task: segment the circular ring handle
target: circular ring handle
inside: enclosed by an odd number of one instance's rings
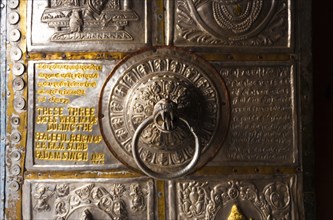
[[[134,134],[132,141],[132,151],[133,157],[137,165],[141,170],[143,172],[147,175],[153,178],[158,179],[173,179],[181,177],[189,173],[197,163],[200,155],[200,144],[199,139],[194,130],[185,119],[181,118],[177,118],[186,124],[195,138],[195,149],[193,157],[191,161],[182,169],[178,171],[167,174],[164,174],[156,172],[147,167],[142,161],[137,150],[138,149],[137,144],[138,146],[139,137],[144,129],[150,124],[154,121],[154,120],[153,116],[150,116],[141,123],[137,128]]]

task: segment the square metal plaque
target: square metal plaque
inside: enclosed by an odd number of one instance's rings
[[[23,189],[23,219],[67,219],[71,220],[86,219],[154,219],[155,212],[154,205],[154,181],[143,178],[137,179],[82,179],[78,180],[68,179],[46,180],[29,180],[24,182]]]
[[[177,0],[175,1],[167,1],[168,15],[166,20],[168,29],[167,42],[176,46],[202,48],[220,48],[229,49],[233,51],[243,50],[254,51],[252,49],[268,51],[272,50],[276,51],[280,49],[287,50],[292,47],[294,37],[292,33],[293,23],[292,15],[293,5],[291,0],[264,0],[242,1],[201,0]]]
[[[186,219],[196,219],[200,220],[207,219],[294,219],[303,219],[300,214],[300,206],[299,202],[300,196],[301,185],[299,176],[293,175],[283,175],[275,177],[259,175],[238,175],[236,176],[224,176],[219,178],[215,177],[201,177],[184,180],[180,180],[173,182],[169,181],[169,194],[168,219],[175,219],[179,220]]]
[[[236,62],[232,63],[215,63],[214,65],[225,81],[229,91],[231,107],[231,117],[227,139],[218,154],[210,164],[218,165],[225,164],[232,165],[291,165],[298,162],[297,111],[297,101],[295,100],[296,86],[295,82],[296,78],[296,71],[294,65],[289,62],[263,62],[259,63],[245,62]]]
[[[125,52],[134,50],[150,44],[151,38],[150,4],[148,0],[111,0],[105,1],[83,0],[66,1],[46,0],[32,0],[28,2],[28,9],[27,13],[28,19],[27,38],[29,51],[118,51]]]
[[[103,85],[104,81],[111,71],[115,64],[115,61],[32,61],[28,63],[28,79],[29,83],[28,100],[28,134],[27,169],[48,169],[61,170],[65,167],[68,169],[75,169],[106,168],[104,167],[114,168],[119,167],[120,163],[113,156],[103,141],[98,122],[98,104],[100,89]]]

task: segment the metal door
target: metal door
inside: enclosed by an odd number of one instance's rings
[[[311,148],[311,117],[310,26],[310,1],[275,0],[15,0],[1,2],[1,153],[0,158],[2,199],[0,213],[7,219],[223,219],[305,219],[304,196],[308,189],[303,187],[305,153]]]

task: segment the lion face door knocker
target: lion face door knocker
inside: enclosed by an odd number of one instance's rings
[[[226,136],[229,120],[229,103],[227,91],[225,84],[214,68],[207,62],[195,55],[175,48],[160,47],[136,53],[122,60],[115,68],[104,84],[100,97],[100,124],[103,137],[112,153],[123,163],[132,168],[140,171],[154,178],[161,179],[172,179],[180,177],[192,172],[206,164],[217,152],[221,147]]]

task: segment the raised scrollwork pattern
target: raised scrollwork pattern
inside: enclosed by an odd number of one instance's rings
[[[115,219],[122,220],[129,219],[130,216],[147,217],[145,214],[148,210],[148,197],[151,183],[147,183],[148,185],[138,182],[130,183],[126,183],[102,184],[92,183],[81,186],[62,183],[56,184],[47,183],[40,184],[36,184],[32,193],[33,215],[37,217],[41,215],[45,216],[45,213],[50,213],[47,215],[54,215],[54,219],[64,220],[65,219],[80,219],[84,220],[101,219]]]
[[[177,195],[179,215],[178,219],[186,219],[191,218],[208,220],[211,219],[227,219],[235,208],[235,204],[237,204],[237,210],[242,210],[243,214],[249,218],[256,219],[289,219],[290,213],[290,196],[289,192],[290,188],[287,184],[280,182],[269,183],[263,188],[257,186],[250,182],[230,180],[222,183],[213,184],[208,182],[193,181],[189,182],[184,181],[177,184]]]

